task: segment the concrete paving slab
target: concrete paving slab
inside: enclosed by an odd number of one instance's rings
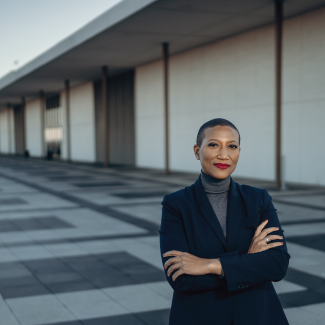
[[[161,263],[158,232],[161,215],[161,198],[145,194],[152,192],[173,191],[194,181],[198,175],[179,173],[168,177],[157,171],[110,169],[99,169],[88,166],[74,166],[51,162],[15,159],[0,158],[1,173],[0,180],[0,189],[7,184],[7,192],[0,193],[0,198],[9,199],[16,198],[28,203],[6,204],[0,205],[0,220],[4,221],[0,233],[0,290],[4,295],[0,304],[1,316],[5,315],[4,325],[39,325],[43,324],[70,325],[128,324],[133,325],[141,323],[155,324],[156,319],[167,320],[173,291],[165,279]],[[275,204],[288,240],[288,250],[292,257],[286,279],[273,284],[283,304],[300,307],[284,308],[291,324],[320,324],[324,317],[325,290],[322,291],[325,265],[325,251],[318,246],[323,242],[319,236],[324,236],[325,216],[321,206],[323,194],[318,191],[300,189],[295,191],[274,192]],[[35,220],[45,221],[54,217],[74,227],[43,230]],[[91,183],[125,182],[126,177],[128,186],[115,186],[93,187]],[[24,229],[17,231],[12,225],[14,220],[23,220]],[[305,206],[297,205],[303,195],[306,199]],[[312,241],[317,241],[318,245],[311,245]],[[304,235],[309,241],[301,240]],[[255,187],[260,183],[254,181]]]

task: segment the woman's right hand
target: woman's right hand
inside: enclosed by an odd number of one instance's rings
[[[254,235],[249,248],[248,253],[249,254],[261,252],[275,247],[282,246],[284,242],[280,242],[272,243],[268,244],[270,241],[278,239],[283,239],[283,237],[282,236],[274,235],[266,236],[270,233],[278,230],[280,228],[274,227],[268,228],[263,230],[263,229],[266,225],[268,222],[268,220],[266,220],[260,224],[257,228]],[[268,242],[266,239],[267,236]]]

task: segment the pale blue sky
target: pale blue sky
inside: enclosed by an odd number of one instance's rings
[[[0,78],[9,72],[22,66],[83,26],[122,0],[16,0],[0,0]],[[19,61],[18,65],[13,62]]]

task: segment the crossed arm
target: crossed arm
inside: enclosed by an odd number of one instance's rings
[[[199,275],[212,274],[223,275],[223,269],[219,258],[211,259],[199,258],[189,253],[173,250],[162,254],[163,257],[170,257],[164,265],[164,269],[167,269],[167,276],[169,276],[175,271],[171,280],[176,281],[177,277],[183,274]],[[283,239],[283,236],[275,235],[266,236],[272,232],[279,231],[279,227],[273,227],[262,230],[268,222],[268,220],[266,220],[260,224],[256,230],[247,254],[252,254],[268,250],[275,247],[282,246],[283,242],[268,243],[265,238],[268,237],[268,241]]]
[[[167,277],[168,281],[175,291],[186,292],[197,291],[201,291],[227,287],[229,291],[239,290],[238,283],[245,283],[245,288],[260,282],[275,281],[279,281],[285,276],[290,256],[287,252],[285,243],[283,239],[283,231],[281,230],[277,215],[271,201],[268,207],[261,216],[268,218],[260,224],[256,230],[247,254],[241,255],[237,252],[222,254],[211,259],[206,259],[195,256],[189,253],[189,248],[181,219],[176,210],[170,205],[163,206],[163,214],[161,232],[161,246],[164,268],[167,272]],[[263,228],[269,223],[274,227],[265,229]],[[283,242],[271,242],[274,240],[283,240]],[[225,279],[219,276],[224,273]],[[269,243],[266,242],[266,236],[268,237]],[[276,232],[271,235],[268,234]]]

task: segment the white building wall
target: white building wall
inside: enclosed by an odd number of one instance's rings
[[[8,153],[8,128],[7,117],[7,113],[5,110],[0,112],[0,152],[3,153]]]
[[[0,111],[0,152],[3,153],[7,154],[11,154],[15,152],[15,148],[14,127],[14,122],[13,109],[11,108]]]
[[[26,146],[26,150],[28,150],[31,157],[42,157],[42,137],[44,137],[44,130],[41,130],[41,99],[36,99],[26,103],[25,108],[25,128]]]
[[[63,159],[67,159],[67,129],[66,110],[66,95],[65,91],[62,91],[60,94],[60,106],[62,110],[62,133],[61,152],[61,158]]]
[[[136,165],[140,167],[164,168],[165,160],[164,115],[163,86],[163,65],[162,60],[154,63],[140,67],[136,69],[135,80],[135,116],[136,150]]]
[[[189,51],[171,58],[170,64],[170,165],[172,170],[200,172],[200,163],[194,158],[193,147],[195,143],[198,130],[203,123],[214,118],[225,118],[234,123],[241,133],[241,155],[235,175],[253,178],[274,179],[274,86],[273,31],[272,27],[265,27],[214,44]]]
[[[12,107],[8,112],[9,122],[8,121],[9,127],[9,152],[10,154],[14,154],[16,152],[15,141],[15,128],[14,115],[14,111]]]
[[[283,89],[283,153],[286,158],[286,179],[292,182],[325,185],[324,160],[325,162],[324,139],[325,107],[325,94],[324,90],[325,78],[325,44],[324,40],[325,28],[325,9],[320,9],[286,21],[284,25],[284,42],[283,73],[284,82]]]
[[[169,100],[170,118],[170,166],[172,170],[196,172],[200,172],[200,166],[193,153],[193,147],[199,127],[205,122],[213,118],[220,117],[228,119],[234,123],[240,130],[242,138],[242,152],[236,174],[240,176],[270,179],[274,178],[274,114],[274,68],[272,35],[273,31],[270,26],[262,29],[247,33],[207,46],[195,49],[170,58]],[[163,88],[162,62],[155,62],[138,68],[136,74],[136,127],[142,131],[137,130],[137,165],[150,167],[159,168],[164,167]],[[159,164],[154,160],[159,152]],[[152,128],[154,137],[147,131]],[[255,137],[262,130],[262,137]],[[156,106],[156,114],[151,113]],[[154,145],[146,146],[151,141]],[[251,164],[253,156],[255,165]],[[139,133],[143,134],[142,138]]]
[[[258,179],[275,180],[275,119],[274,30],[273,26],[267,26],[262,28],[250,31],[222,41],[188,51],[170,58],[170,165],[172,170],[199,172],[201,164],[194,158],[193,147],[199,127],[205,122],[213,118],[220,117],[228,119],[238,127],[242,137],[240,161],[234,175]],[[283,106],[283,153],[286,158],[286,180],[290,182],[325,185],[323,139],[322,132],[325,119],[325,44],[323,37],[325,30],[325,8],[284,21]],[[163,168],[164,155],[163,138],[163,91],[162,62],[160,61],[136,68],[136,116],[137,138],[137,165],[158,168]],[[151,145],[153,134],[158,138],[157,145]]]
[[[0,112],[0,149],[1,153],[9,153],[9,134],[8,115],[8,110],[4,110]]]
[[[15,129],[14,114],[14,110],[15,109],[11,108],[7,110],[8,131],[8,153],[10,154],[14,154],[16,149],[15,148]]]
[[[95,162],[96,157],[95,152],[95,127],[94,94],[93,83],[87,83],[71,89],[70,92],[70,123],[71,145],[71,160],[89,162]]]

